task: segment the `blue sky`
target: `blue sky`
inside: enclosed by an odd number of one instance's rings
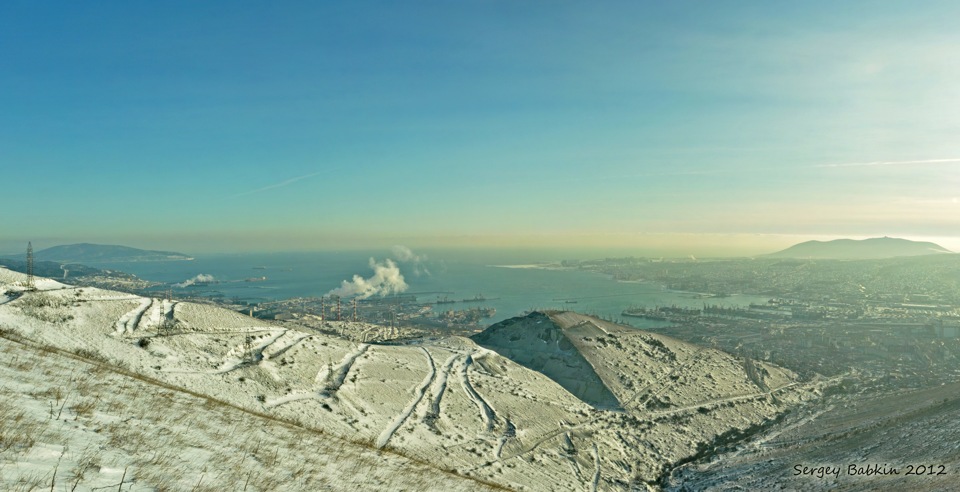
[[[753,253],[800,238],[886,235],[955,241],[960,229],[960,59],[957,2],[773,2],[463,2],[3,2],[0,13],[0,176],[6,209],[0,217],[0,246],[88,241],[185,250],[190,252],[375,247],[401,242],[422,247],[452,245],[637,247],[704,254]]]

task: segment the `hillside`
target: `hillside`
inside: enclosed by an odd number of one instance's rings
[[[74,276],[81,275],[88,275],[105,274],[109,273],[101,270],[83,265],[76,264],[68,267],[58,262],[48,261],[35,261],[33,269],[35,275],[47,277],[60,278],[66,276],[68,273]],[[27,265],[25,259],[7,258],[0,258],[0,266],[5,267],[16,272],[26,273],[27,269]],[[118,272],[110,272],[115,274]]]
[[[799,383],[791,371],[758,361],[737,358],[724,352],[696,346],[668,337],[638,330],[572,312],[549,312],[503,321],[472,337],[481,345],[496,351],[518,363],[541,372],[582,399],[642,414],[652,411],[681,412],[685,409],[710,409],[721,414],[723,403],[752,401],[786,391]]]
[[[885,392],[837,392],[823,399],[820,405],[805,407],[790,415],[774,429],[758,438],[727,449],[712,459],[693,462],[678,468],[664,484],[664,489],[679,492],[693,490],[836,490],[864,492],[882,490],[936,491],[957,490],[956,475],[960,457],[960,422],[956,417],[960,411],[960,383],[948,383],[941,386]],[[898,472],[871,476],[849,469],[852,464],[860,471],[871,465]],[[831,470],[818,477],[815,473],[797,474],[797,464],[813,469],[822,465]],[[853,390],[856,386],[852,379],[846,383]]]
[[[949,253],[950,251],[934,243],[914,241],[897,238],[883,237],[881,238],[871,238],[862,240],[840,239],[828,241],[809,241],[797,244],[786,249],[765,256],[771,258],[839,259],[877,259],[908,256],[914,256]]]
[[[213,306],[66,285],[40,278],[37,292],[23,291],[23,275],[0,268],[0,326],[4,338],[64,356],[180,395],[193,395],[201,416],[224,405],[239,410],[233,425],[246,430],[261,417],[334,438],[345,445],[311,447],[319,462],[303,462],[296,479],[269,490],[299,490],[304,480],[339,480],[324,462],[363,462],[373,452],[409,470],[377,475],[366,486],[382,490],[408,490],[404,477],[428,466],[447,481],[426,481],[426,489],[445,490],[458,479],[522,490],[602,490],[655,489],[675,465],[709,451],[715,445],[756,431],[806,401],[817,399],[824,382],[798,383],[790,372],[570,313],[543,314],[513,322],[556,325],[535,343],[560,346],[561,333],[582,356],[578,367],[589,365],[622,411],[609,410],[585,397],[572,371],[562,376],[560,364],[545,364],[542,374],[465,338],[450,337],[389,344],[362,343],[293,326],[264,322]],[[42,440],[5,453],[4,484],[46,473],[57,489],[72,487],[79,463],[64,457],[58,472],[26,466],[40,445],[45,457],[68,448],[72,434],[48,432]],[[89,399],[77,394],[77,401],[54,398],[80,428],[101,428],[104,421],[114,422],[118,433],[132,440],[157,431],[155,417],[132,415],[112,407],[73,411],[71,406]],[[126,452],[122,440],[105,445],[111,464],[82,479],[81,484],[108,483],[124,470],[137,488],[156,488],[158,479],[143,460]],[[229,430],[201,443],[181,444],[211,460],[214,454],[235,463],[266,459]],[[237,489],[231,474],[201,471],[203,464],[175,461],[171,471],[214,488]],[[358,335],[388,329],[363,323],[328,323],[326,329]],[[12,411],[42,417],[57,410],[44,407],[45,397],[35,396],[36,404]],[[27,376],[5,375],[1,385],[39,396],[46,390],[13,383]],[[115,385],[99,378],[85,382],[89,391],[115,392]],[[61,374],[42,358],[27,371]],[[175,445],[152,444],[154,452],[177,454]],[[507,337],[501,349],[514,355],[522,349]],[[133,398],[146,401],[154,391],[135,391]],[[165,423],[173,437],[188,430]],[[38,418],[46,425],[63,427],[59,420]]]
[[[193,259],[185,254],[175,252],[144,250],[125,246],[82,243],[80,244],[60,245],[37,251],[34,256],[38,260],[51,261],[65,263],[86,263],[156,261],[183,260]]]
[[[49,490],[52,483],[56,490],[180,490],[193,492],[303,490],[325,490],[351,492],[370,489],[371,484],[389,484],[393,489],[414,490],[426,480],[438,489],[466,492],[502,489],[442,471],[417,461],[311,431],[201,395],[184,392],[102,362],[0,336],[0,356],[11,362],[0,366],[0,490]]]

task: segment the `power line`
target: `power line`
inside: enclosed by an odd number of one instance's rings
[[[32,246],[32,242],[28,242],[27,252],[26,259],[27,279],[26,286],[28,290],[35,290],[34,271],[34,255]]]

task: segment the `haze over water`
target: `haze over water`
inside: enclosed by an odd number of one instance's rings
[[[767,301],[766,297],[734,295],[728,298],[702,299],[691,293],[670,291],[655,283],[619,282],[605,275],[577,270],[526,268],[508,268],[504,266],[536,263],[534,258],[519,255],[477,256],[468,257],[449,252],[434,252],[418,266],[400,262],[399,267],[408,286],[407,293],[416,295],[419,301],[430,302],[446,297],[451,300],[471,299],[481,294],[488,301],[437,305],[433,308],[438,311],[484,306],[497,308],[496,315],[484,323],[493,323],[538,308],[566,309],[618,318],[622,310],[631,307],[677,306],[699,307],[704,304],[741,305]],[[200,274],[211,275],[220,283],[172,289],[174,296],[215,294],[247,300],[277,300],[298,297],[321,297],[356,275],[368,278],[372,273],[368,263],[370,258],[385,259],[384,251],[366,252],[211,255],[198,257],[192,261],[115,263],[93,264],[98,267],[129,272],[147,280],[172,284],[181,283]],[[624,320],[634,326],[651,327],[663,323],[633,318]],[[248,282],[244,280],[266,276],[266,281]]]

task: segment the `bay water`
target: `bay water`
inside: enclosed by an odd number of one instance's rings
[[[496,315],[484,321],[489,324],[520,315],[531,309],[561,309],[619,319],[623,310],[633,307],[677,306],[699,308],[705,303],[729,306],[744,306],[768,301],[763,297],[742,295],[705,299],[694,293],[672,291],[654,283],[617,281],[606,275],[585,270],[529,267],[539,259],[527,255],[483,255],[436,251],[418,261],[396,262],[408,286],[406,293],[416,295],[419,301],[428,302],[444,299],[457,300],[485,297],[485,301],[436,305],[435,310],[458,309],[482,306],[496,308]],[[143,279],[168,284],[182,284],[199,275],[212,276],[215,282],[181,287],[172,286],[173,294],[210,295],[249,301],[263,301],[322,296],[358,275],[366,279],[374,275],[368,261],[372,258],[379,262],[391,256],[387,251],[348,251],[336,252],[201,255],[190,261],[134,262],[89,264],[95,267],[132,273]],[[623,318],[623,322],[642,328],[661,326],[666,322],[636,318]]]

